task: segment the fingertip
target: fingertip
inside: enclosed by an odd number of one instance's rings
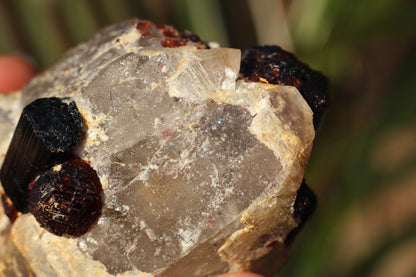
[[[19,90],[36,75],[36,71],[32,64],[27,61],[21,57],[17,56],[0,56],[0,93],[5,93],[5,94]]]

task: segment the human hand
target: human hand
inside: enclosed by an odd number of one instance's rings
[[[36,75],[36,72],[33,66],[28,62],[22,58],[18,56],[0,56],[0,93],[4,93],[7,94],[11,92],[16,91],[23,87],[30,79]]]

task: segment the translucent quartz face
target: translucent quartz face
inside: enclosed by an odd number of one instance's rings
[[[253,202],[291,192],[295,193],[301,179],[313,138],[312,113],[296,88],[246,82],[238,79],[240,51],[232,49],[198,49],[192,46],[165,49],[159,45],[164,36],[156,33],[144,38],[135,27],[124,24],[107,29],[76,48],[51,70],[40,76],[24,90],[23,104],[44,96],[72,96],[87,124],[82,141],[75,151],[80,157],[91,162],[91,166],[97,171],[104,189],[105,199],[102,215],[96,225],[86,234],[77,240],[77,246],[83,253],[104,264],[109,272],[114,274],[136,269],[146,272],[158,272],[188,253],[201,243],[211,239],[227,225],[239,221],[242,214]],[[291,179],[296,184],[291,187],[284,187]],[[242,223],[235,227],[242,228]]]
[[[161,49],[149,56],[130,54],[122,57],[106,67],[84,91],[95,114],[106,114],[100,126],[108,138],[92,151],[91,156],[106,156],[108,163],[108,186],[105,209],[98,225],[88,236],[98,243],[85,242],[89,250],[93,249],[95,258],[104,261],[108,269],[115,272],[131,269],[131,265],[140,265],[140,269],[149,272],[162,268],[186,253],[200,242],[207,239],[237,217],[267,186],[272,184],[281,168],[280,162],[274,157],[273,152],[257,140],[249,129],[254,116],[247,109],[237,105],[216,102],[208,96],[220,90],[223,83],[235,83],[238,68],[232,68],[222,61],[223,52],[215,50],[213,55],[208,55],[208,50],[187,49],[189,54],[180,49],[165,52]],[[202,64],[212,62],[211,68],[204,68]],[[225,88],[224,93],[232,94],[231,89]],[[197,54],[205,52],[202,59]],[[236,52],[235,57],[238,63],[239,56]]]

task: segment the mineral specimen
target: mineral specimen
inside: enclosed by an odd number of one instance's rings
[[[72,158],[62,164],[57,165],[51,169],[44,172],[29,185],[30,192],[28,201],[29,205],[29,210],[40,224],[40,226],[57,235],[79,236],[85,233],[97,219],[101,212],[102,204],[102,188],[100,182],[96,173],[87,162],[77,158]]]
[[[0,216],[4,252],[0,269],[3,274],[30,274],[42,276],[212,276],[232,270],[248,270],[270,275],[286,260],[289,250],[289,240],[310,211],[314,199],[304,187],[298,194],[314,137],[313,112],[296,87],[292,83],[255,82],[248,77],[251,73],[240,74],[240,50],[220,48],[214,43],[205,43],[190,33],[179,34],[173,27],[132,19],[104,29],[69,52],[51,68],[38,76],[23,89],[21,103],[25,105],[41,97],[72,97],[87,124],[84,133],[73,153],[91,163],[103,186],[104,202],[101,215],[95,225],[83,235],[77,238],[60,237],[44,231],[30,214],[23,214],[11,225]]]
[[[312,70],[306,65],[298,61],[294,55],[285,51],[281,48],[277,46],[257,46],[250,47],[244,51],[241,64],[240,73],[244,75],[249,80],[259,82],[266,82],[271,84],[288,85],[296,87],[305,99],[311,108],[314,114],[314,126],[317,127],[323,112],[327,105],[327,88],[328,82],[327,78],[320,73]]]

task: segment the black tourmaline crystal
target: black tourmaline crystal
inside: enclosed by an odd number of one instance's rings
[[[28,105],[24,108],[16,128],[1,170],[1,182],[6,193],[13,203],[17,210],[24,213],[28,212],[28,207],[27,200],[29,192],[28,186],[38,174],[51,167],[66,160],[72,152],[80,137],[83,121],[82,117],[77,108],[75,103],[68,98],[57,98],[54,97],[38,99]]]
[[[296,87],[310,106],[314,114],[313,122],[316,129],[320,120],[321,116],[327,105],[328,98],[327,94],[328,86],[328,81],[326,77],[319,72],[311,69],[306,65],[302,63],[292,54],[277,46],[257,46],[250,47],[244,51],[241,62],[240,73],[249,80],[257,82],[261,81],[279,85],[287,85]]]
[[[297,228],[293,229],[288,235],[285,241],[286,245],[290,245],[294,241],[295,237],[308,219],[312,215],[315,210],[317,206],[317,197],[311,188],[310,189],[303,178],[300,188],[298,189],[296,199],[293,207],[294,209],[294,213],[293,215],[295,219],[299,221]]]

